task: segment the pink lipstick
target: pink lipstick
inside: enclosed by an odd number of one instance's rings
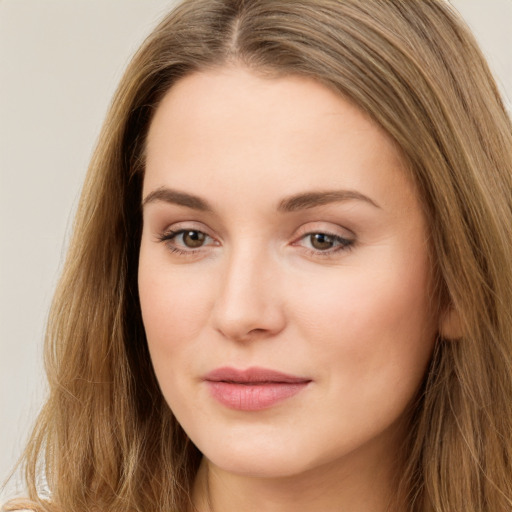
[[[247,411],[255,411],[265,409],[295,395],[305,388],[312,381],[310,379],[294,376],[263,368],[253,367],[243,370],[239,370],[228,367],[222,367],[207,374],[204,379],[212,396],[223,405],[232,409]]]

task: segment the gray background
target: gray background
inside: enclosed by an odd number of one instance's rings
[[[0,483],[4,480],[19,455],[45,393],[45,382],[42,370],[42,342],[45,322],[54,287],[61,268],[82,180],[104,116],[117,83],[130,57],[146,35],[175,1],[171,0],[0,0],[0,368]],[[512,0],[454,0],[453,2],[473,29],[483,48],[497,77],[510,112],[512,103]],[[0,494],[0,503],[21,489],[14,479]]]

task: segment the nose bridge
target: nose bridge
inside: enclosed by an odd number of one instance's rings
[[[219,289],[214,308],[214,320],[216,328],[229,338],[243,340],[257,333],[271,335],[280,331],[284,325],[284,319],[280,297],[278,283],[276,279],[278,272],[277,263],[263,244],[255,244],[253,239],[241,242],[232,248],[226,256],[221,276],[219,276]]]

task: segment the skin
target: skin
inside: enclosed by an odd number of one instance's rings
[[[325,511],[376,512],[385,510],[392,495],[408,408],[421,384],[440,324],[434,310],[426,225],[420,204],[400,153],[388,135],[355,106],[317,82],[303,77],[264,78],[240,67],[227,67],[193,74],[179,81],[163,98],[149,129],[144,187],[144,225],[140,252],[139,289],[144,323],[153,364],[164,397],[189,436],[205,456],[195,484],[194,499],[199,511]],[[262,411],[231,410],[212,397],[203,375],[224,365],[240,369],[257,366],[305,377],[312,381],[298,394]],[[300,193],[350,190],[349,197],[283,212],[278,208],[287,198]],[[196,196],[211,206],[208,211],[197,208],[198,204],[168,193],[164,188]],[[191,236],[169,234],[180,230],[195,231]],[[347,241],[327,238],[311,233],[327,233]]]

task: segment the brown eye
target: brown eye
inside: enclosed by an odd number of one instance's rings
[[[165,247],[173,253],[181,255],[190,255],[200,250],[202,251],[210,246],[218,245],[212,237],[202,231],[194,229],[180,229],[175,231],[169,230],[158,237],[159,241],[165,244]]]
[[[205,243],[206,237],[205,233],[198,231],[184,231],[182,234],[182,240],[184,245],[189,248],[199,248]]]
[[[302,240],[304,243],[306,248],[308,248],[318,255],[330,256],[340,252],[351,248],[355,242],[355,240],[342,237],[338,235],[321,232],[311,232],[302,236]]]
[[[334,247],[335,241],[335,237],[324,233],[315,233],[310,235],[310,241],[311,245],[314,249],[322,251],[323,250],[328,250]]]

